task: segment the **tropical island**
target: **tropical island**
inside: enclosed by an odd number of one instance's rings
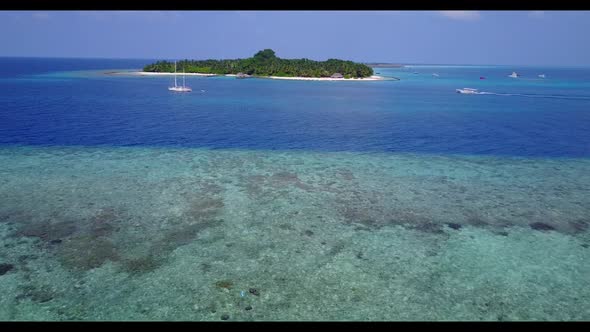
[[[315,61],[307,59],[282,59],[277,57],[272,49],[266,49],[256,53],[253,57],[244,59],[220,60],[181,60],[176,63],[177,71],[190,74],[207,75],[223,75],[243,77],[264,77],[290,79],[288,78],[311,79],[358,79],[373,80],[382,78],[373,75],[372,68],[364,64],[336,59],[330,59],[326,61]],[[175,63],[166,61],[159,61],[148,65],[143,68],[143,73],[175,73]]]

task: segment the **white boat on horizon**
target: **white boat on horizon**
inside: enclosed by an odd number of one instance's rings
[[[512,72],[512,74],[510,75],[507,76],[513,78],[518,78],[519,76],[516,72]]]
[[[178,92],[191,92],[192,90],[191,88],[185,85],[185,81],[184,68],[183,69],[183,85],[178,87],[176,74],[177,70],[176,61],[175,62],[175,70],[174,81],[174,85],[173,87],[169,87],[168,90]]]
[[[465,88],[461,89],[456,89],[457,94],[458,93],[465,94],[479,94],[478,90],[473,88]]]
[[[546,78],[545,74],[541,74],[537,76],[540,78],[544,78],[542,79]]]

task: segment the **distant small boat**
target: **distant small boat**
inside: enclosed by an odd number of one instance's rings
[[[507,76],[513,78],[518,78],[519,76],[516,72],[512,72],[512,74],[510,75]]]
[[[462,89],[456,89],[457,94],[458,93],[465,94],[477,94],[479,93],[477,89],[471,88],[464,88]]]
[[[482,76],[481,75],[479,79],[481,80],[486,79],[486,78]]]
[[[439,77],[439,74],[435,73],[433,73],[432,76],[437,77]]]
[[[418,74],[418,72],[413,72],[413,74]]]
[[[252,75],[245,74],[240,72],[240,74],[239,72],[236,76],[237,79],[241,79],[250,78],[251,76]]]
[[[545,74],[541,74],[537,76],[540,78],[544,78],[543,79],[546,77]]]

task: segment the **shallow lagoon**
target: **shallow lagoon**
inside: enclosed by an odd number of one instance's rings
[[[377,153],[223,150],[154,148],[28,147],[0,147],[0,263],[13,265],[0,278],[0,320],[220,320],[224,314],[231,320],[586,320],[590,319],[590,239],[588,235],[590,208],[590,159],[555,159],[477,156]]]

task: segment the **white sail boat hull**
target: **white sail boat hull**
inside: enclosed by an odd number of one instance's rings
[[[178,92],[190,92],[193,90],[189,87],[175,86],[177,87],[169,87],[168,90]]]

